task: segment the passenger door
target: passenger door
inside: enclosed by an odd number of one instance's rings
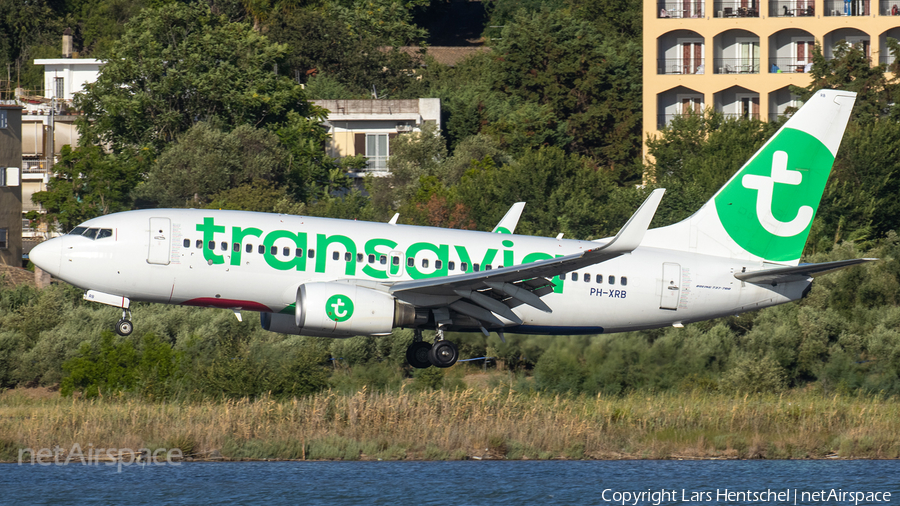
[[[168,265],[170,263],[171,241],[171,221],[167,218],[150,218],[148,264]]]
[[[660,309],[673,310],[677,310],[681,291],[680,283],[681,279],[681,269],[679,264],[675,263],[663,263],[662,286],[662,290],[660,304]]]

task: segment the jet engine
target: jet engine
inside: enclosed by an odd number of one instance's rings
[[[416,312],[414,306],[401,301],[386,293],[352,284],[328,282],[317,282],[300,285],[296,297],[295,314],[261,313],[261,325],[266,330],[280,333],[324,337],[349,337],[359,335],[377,336],[390,334],[394,327],[412,326],[416,321]]]

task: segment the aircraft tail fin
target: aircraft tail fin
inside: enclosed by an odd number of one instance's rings
[[[797,265],[800,258],[856,98],[856,93],[836,90],[819,90],[743,166],[697,213],[677,224],[649,231],[647,245],[746,259]]]

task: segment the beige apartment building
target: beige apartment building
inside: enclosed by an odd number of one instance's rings
[[[647,154],[646,141],[677,115],[710,107],[725,114],[769,120],[783,114],[788,107],[800,105],[789,91],[789,85],[806,86],[810,83],[809,71],[814,43],[821,43],[825,57],[830,58],[837,43],[843,39],[864,49],[874,64],[893,62],[886,46],[887,37],[900,38],[900,0],[645,0],[643,7],[643,133],[645,158]]]

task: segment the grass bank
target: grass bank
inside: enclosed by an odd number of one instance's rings
[[[70,447],[77,442],[82,448],[181,448],[186,455],[202,459],[455,459],[478,458],[534,459],[807,458],[900,458],[900,405],[894,397],[833,395],[796,391],[778,395],[750,395],[739,397],[707,392],[646,394],[637,393],[620,397],[571,397],[520,393],[499,389],[376,393],[363,391],[350,395],[328,392],[286,401],[271,399],[189,403],[140,401],[132,399],[83,400],[53,396],[36,399],[12,390],[0,397],[0,460],[15,461],[19,448]]]

